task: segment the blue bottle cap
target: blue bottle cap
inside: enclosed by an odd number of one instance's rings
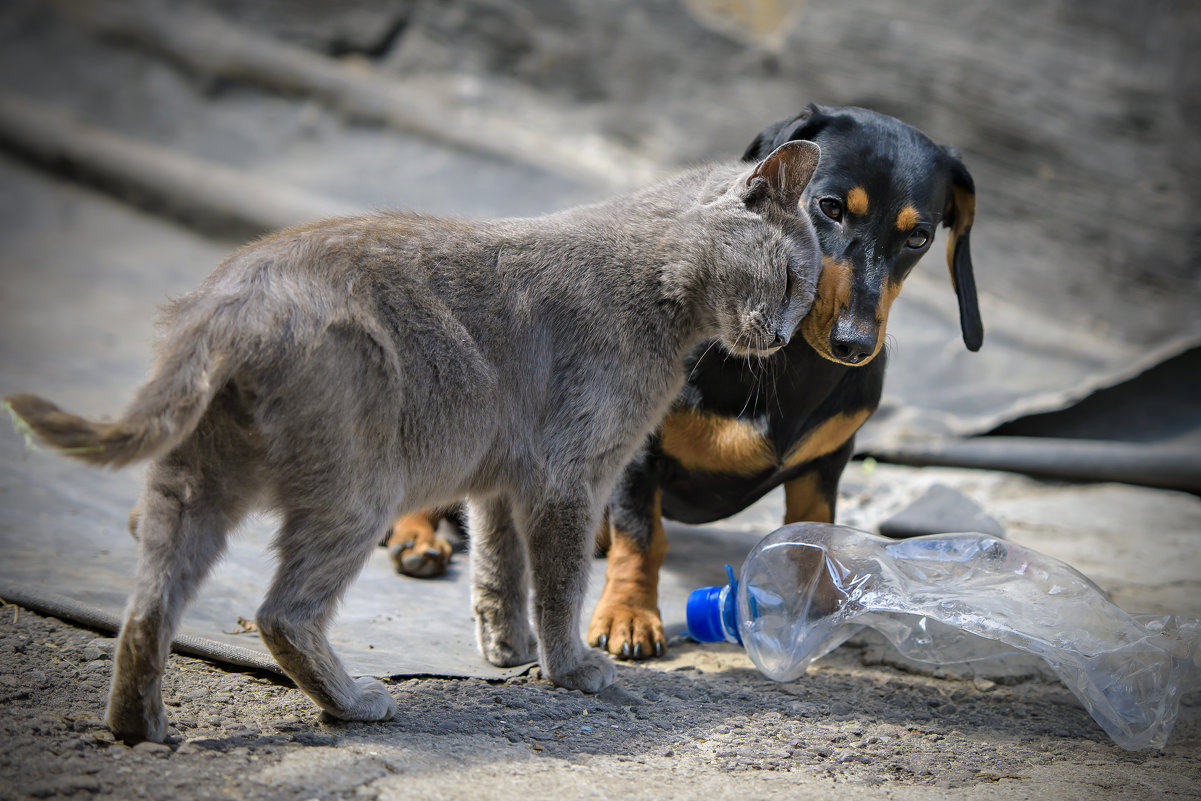
[[[726,587],[712,586],[694,590],[690,595],[686,604],[686,617],[689,635],[698,642],[710,642],[731,641],[742,645],[742,637],[738,627],[735,605],[739,586],[732,567],[728,563],[725,567],[729,582]]]
[[[727,640],[722,623],[722,602],[721,595],[724,587],[712,586],[697,589],[690,594],[686,606],[686,616],[689,635],[699,642],[719,642]]]

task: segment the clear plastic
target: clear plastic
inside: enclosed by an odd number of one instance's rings
[[[894,540],[834,524],[803,523],[786,526],[765,537],[748,555],[738,579],[727,587],[698,589],[688,601],[689,632],[700,641],[726,640],[743,644],[757,667],[770,678],[785,681],[799,677],[811,663],[866,626],[881,632],[906,658],[941,665],[994,659],[1018,652],[1040,656],[1119,746],[1128,749],[1165,747],[1183,695],[1201,688],[1201,621],[1173,616],[1131,616],[1112,604],[1095,584],[1070,566],[1036,551],[982,533],[944,534]]]

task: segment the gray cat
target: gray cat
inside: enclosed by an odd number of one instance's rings
[[[85,421],[32,394],[9,397],[10,410],[44,442],[85,462],[116,467],[151,458],[141,499],[137,574],[117,647],[106,722],[124,741],[163,740],[168,729],[160,692],[161,674],[181,612],[224,549],[227,534],[252,507],[274,508],[283,518],[275,539],[278,567],[256,619],[262,637],[283,670],[331,717],[359,722],[389,719],[396,703],[380,681],[349,676],[323,633],[339,600],[395,513],[470,498],[472,601],[482,653],[492,664],[509,666],[539,658],[545,674],[558,685],[594,693],[615,680],[613,664],[581,641],[578,621],[593,533],[619,470],[666,410],[682,384],[684,355],[701,338],[713,338],[740,355],[766,355],[785,344],[811,305],[821,256],[812,227],[796,205],[818,162],[817,145],[788,142],[757,165],[708,165],[624,198],[536,218],[470,222],[391,212],[323,222],[269,236],[235,253],[190,293],[168,307],[156,368],[119,421]],[[533,586],[533,631],[526,607]]]

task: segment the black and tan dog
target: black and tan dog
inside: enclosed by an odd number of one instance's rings
[[[588,642],[621,657],[641,658],[664,653],[665,639],[657,604],[658,573],[667,548],[662,518],[699,525],[739,513],[777,485],[785,488],[785,522],[834,520],[837,482],[852,453],[854,434],[879,405],[886,362],[883,346],[890,307],[910,271],[931,246],[938,224],[948,227],[947,258],[959,305],[964,344],[972,351],[979,349],[983,336],[969,252],[969,235],[975,212],[974,181],[955,153],[894,118],[860,108],[809,107],[796,116],[768,127],[749,146],[743,158],[756,161],[787,140],[812,140],[822,147],[821,163],[801,202],[816,228],[825,259],[815,304],[788,345],[765,360],[747,361],[701,346],[689,361],[687,386],[660,428],[625,471],[610,501],[607,528],[597,537],[608,556],[606,585],[589,627]],[[442,572],[451,549],[432,532],[441,515],[433,511],[397,520],[390,542],[399,569],[416,576]]]

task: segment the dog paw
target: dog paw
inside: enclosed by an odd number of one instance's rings
[[[619,602],[606,602],[603,598],[594,613],[588,629],[587,640],[590,645],[607,651],[615,657],[623,659],[641,659],[663,656],[666,650],[666,639],[661,619],[657,610]]]
[[[387,541],[389,555],[398,573],[417,578],[431,578],[445,574],[450,563],[453,547],[451,543],[438,535],[425,514],[406,515],[397,520]]]
[[[378,722],[392,719],[397,711],[396,701],[382,682],[370,677],[359,677],[354,679],[356,692],[352,702],[343,708],[324,708],[324,714],[330,718],[343,721],[364,722]]]
[[[432,578],[445,574],[449,565],[452,549],[451,543],[439,538],[432,546],[424,547],[411,540],[389,548],[389,554],[398,573],[417,578]]]
[[[548,677],[554,684],[569,689],[574,689],[589,693],[596,693],[613,684],[616,680],[616,667],[607,656],[596,651],[583,650],[577,659],[568,665],[547,670]]]

